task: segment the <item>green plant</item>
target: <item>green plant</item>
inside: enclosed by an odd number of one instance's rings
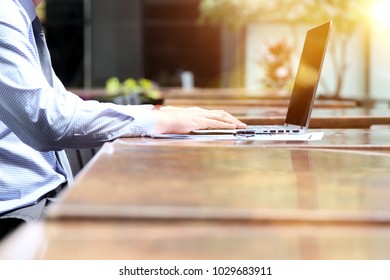
[[[121,90],[121,84],[118,78],[116,77],[111,77],[106,81],[105,85],[105,88],[107,95],[112,96],[119,95]]]
[[[161,102],[162,98],[162,95],[157,84],[151,80],[143,78],[138,80],[131,78],[125,79],[122,83],[117,77],[111,77],[106,81],[105,88],[106,92],[109,97],[112,97],[124,95],[139,95],[141,103],[152,103]]]

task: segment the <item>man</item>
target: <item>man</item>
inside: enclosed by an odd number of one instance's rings
[[[77,96],[66,90],[53,71],[40,23],[36,16],[35,8],[42,0],[0,0],[0,211],[0,239],[23,222],[42,218],[44,209],[51,197],[61,190],[69,177],[56,152],[68,148],[91,148],[120,137],[131,137],[155,133],[187,133],[195,129],[210,128],[243,128],[247,126],[223,110],[206,110],[199,108],[182,108],[164,107],[156,111],[152,105],[134,106],[126,106],[82,100]]]

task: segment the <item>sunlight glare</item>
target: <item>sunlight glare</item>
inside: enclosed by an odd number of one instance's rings
[[[389,27],[390,25],[390,19],[389,15],[390,5],[390,1],[386,0],[379,0],[372,8],[372,13],[373,21],[377,23],[377,24],[384,25]]]

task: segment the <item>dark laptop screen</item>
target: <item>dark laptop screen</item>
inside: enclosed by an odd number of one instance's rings
[[[330,30],[331,26],[331,21],[312,29],[307,32],[305,41],[294,84],[291,96],[285,123],[304,127],[308,127],[311,113],[321,72],[322,65],[324,58]]]

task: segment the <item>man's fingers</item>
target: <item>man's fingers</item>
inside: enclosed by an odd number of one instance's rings
[[[230,122],[226,122],[212,119],[210,119],[208,123],[208,127],[206,128],[219,129],[217,128],[226,129],[233,129],[237,128],[236,124]]]
[[[215,111],[211,111],[209,116],[208,117],[212,119],[217,120],[220,122],[234,124],[234,125],[239,127],[242,128],[246,127],[246,124],[242,123],[241,121],[229,114],[224,111],[217,110]]]

